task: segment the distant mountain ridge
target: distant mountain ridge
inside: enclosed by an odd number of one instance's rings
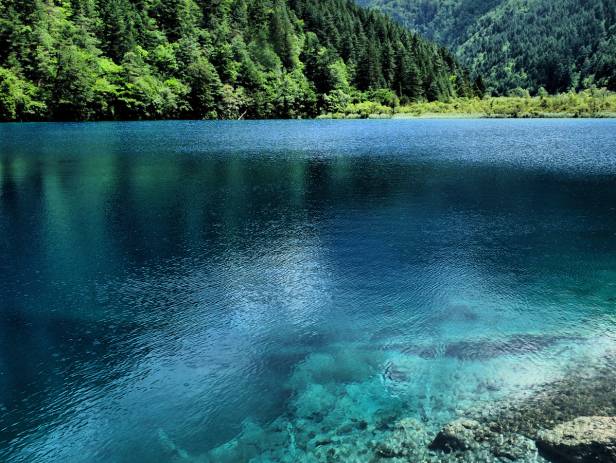
[[[596,86],[616,90],[616,1],[612,0],[356,0],[360,5],[377,8],[399,22],[429,39],[434,40],[450,48],[473,75],[481,75],[488,89],[495,94],[504,94],[516,88],[524,88],[535,94],[542,87],[551,93],[582,89]]]

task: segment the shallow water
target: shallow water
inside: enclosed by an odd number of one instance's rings
[[[10,462],[313,461],[315,449],[334,437],[354,443],[384,422],[414,417],[430,433],[451,419],[488,404],[523,396],[583,365],[602,365],[604,355],[616,349],[616,120],[421,120],[417,121],[358,121],[188,122],[0,125],[0,460]]]

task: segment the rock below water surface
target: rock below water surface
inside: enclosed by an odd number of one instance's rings
[[[592,417],[580,417],[558,425],[551,430],[540,432],[537,439],[537,444],[540,450],[548,457],[558,457],[567,462],[577,463],[598,462],[616,463],[616,417],[590,416]]]
[[[429,446],[430,450],[448,453],[454,452],[458,453],[471,452],[475,455],[483,455],[484,461],[536,461],[537,450],[533,441],[521,435],[512,433],[503,433],[499,430],[495,430],[473,419],[457,419],[444,426]]]
[[[532,354],[555,346],[562,343],[570,343],[580,341],[584,338],[571,336],[558,336],[522,334],[512,336],[503,340],[480,339],[457,341],[442,345],[422,346],[417,345],[397,346],[403,353],[418,356],[425,359],[437,358],[441,357],[475,361],[485,361],[504,356]]]
[[[445,452],[462,451],[469,450],[479,445],[479,443],[485,440],[485,431],[479,422],[474,420],[461,418],[451,422],[445,425],[437,435],[430,445],[430,450],[440,450]]]

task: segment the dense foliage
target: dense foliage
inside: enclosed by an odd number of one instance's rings
[[[433,100],[472,95],[473,90],[464,72],[445,49],[421,39],[378,12],[363,10],[349,0],[0,0],[0,120],[69,119],[73,120],[171,118],[240,118],[305,117],[338,110],[350,103],[369,100],[392,106],[400,101]]]
[[[371,102],[355,104],[350,104],[340,112],[319,116],[329,118],[353,118],[444,117],[482,117],[515,118],[592,117],[616,117],[616,93],[601,89],[590,89],[578,93],[572,92],[563,93],[556,95],[549,95],[544,92],[532,98],[526,90],[510,96],[476,98],[457,98],[446,101],[418,102],[413,102],[403,106],[388,107]]]
[[[612,0],[358,0],[359,4],[376,6],[412,29],[451,48],[474,75],[482,75],[487,89],[498,95],[506,94],[512,89],[525,88],[535,95],[542,86],[550,93],[584,89],[596,86],[616,90],[616,2]]]

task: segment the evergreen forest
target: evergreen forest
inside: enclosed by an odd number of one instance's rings
[[[474,77],[480,77],[489,93],[496,96],[520,93],[520,89],[529,91],[534,96],[544,90],[551,94],[597,88],[616,90],[616,1],[612,0],[358,0],[359,4],[383,11],[410,29],[449,48]]]
[[[349,105],[370,102],[391,107],[418,101],[433,101],[472,96],[483,93],[480,82],[473,82],[451,53],[441,46],[423,39],[379,12],[362,8],[349,0],[0,0],[0,119],[5,121],[151,119],[193,118],[198,119],[285,118],[315,117],[320,114],[340,112]]]

